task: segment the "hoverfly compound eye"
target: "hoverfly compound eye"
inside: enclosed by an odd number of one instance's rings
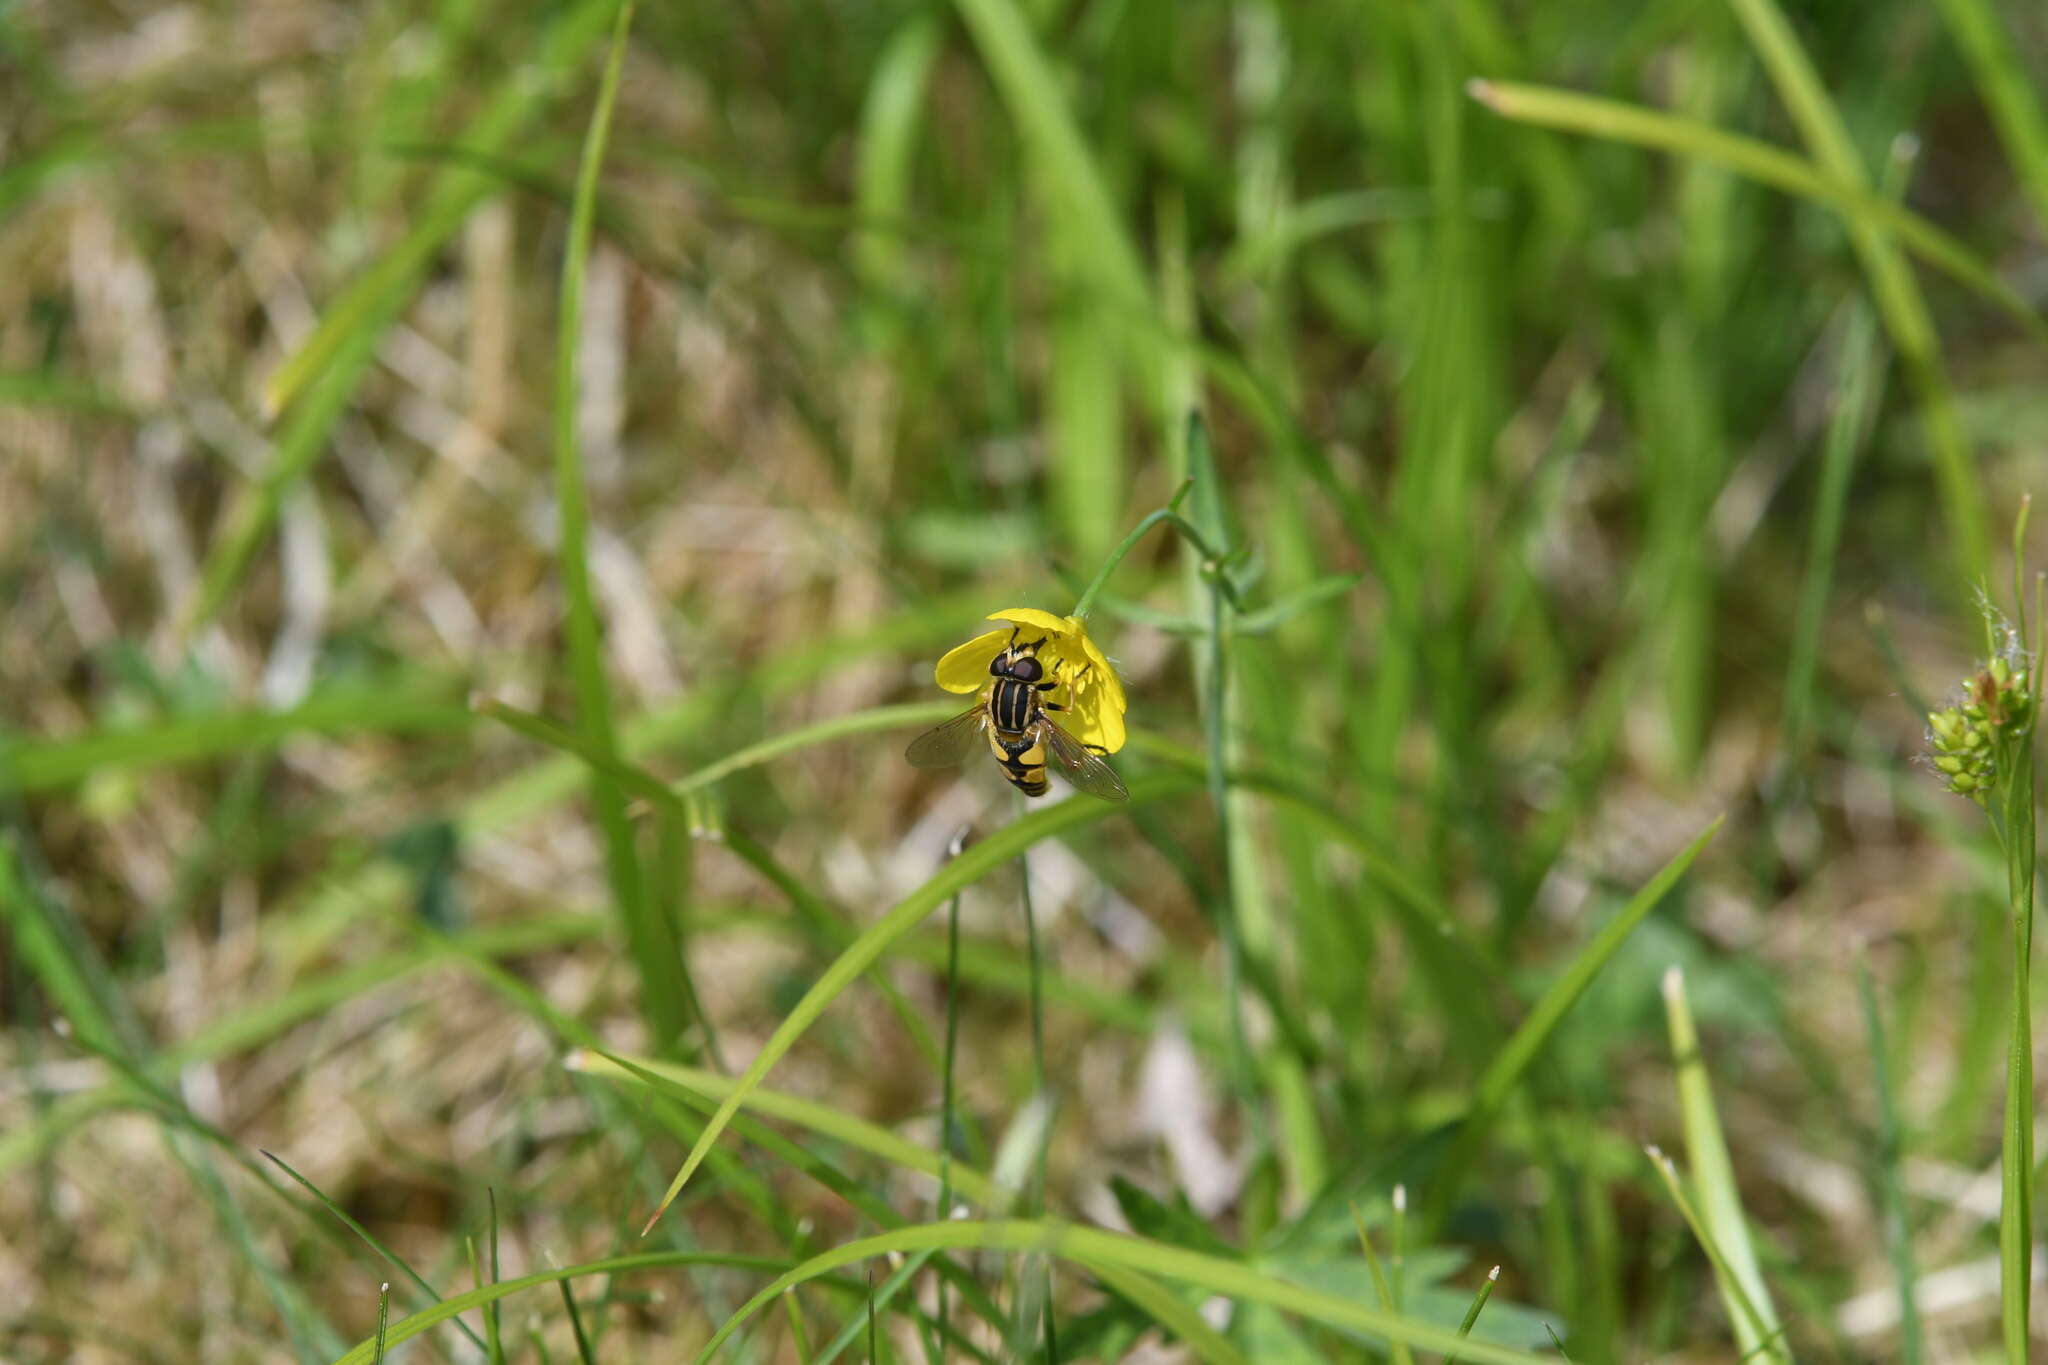
[[[1023,682],[1037,682],[1043,677],[1043,667],[1036,658],[1024,657],[1012,661],[1009,670],[1010,676]]]

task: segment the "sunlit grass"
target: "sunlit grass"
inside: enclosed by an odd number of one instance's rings
[[[2048,61],[2038,26],[1977,0],[1836,15],[1756,0],[1704,7],[1061,4],[511,8],[461,0],[430,7],[166,7],[119,26],[85,6],[6,14],[0,279],[0,1217],[0,1357],[243,1360],[1118,1361],[1155,1342],[1207,1362],[2004,1358],[2033,1355],[2032,725],[1977,748],[1944,691],[1977,653],[1978,593],[2028,556],[1992,539],[2037,475],[2048,133],[2026,75]],[[1017,799],[985,761],[956,776],[911,770],[902,746],[961,707],[930,692],[932,661],[1012,601],[1082,615],[1128,689],[1127,802]],[[2040,662],[1994,638],[2003,688]]]

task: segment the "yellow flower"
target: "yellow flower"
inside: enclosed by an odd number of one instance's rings
[[[1009,623],[952,649],[938,661],[935,674],[938,686],[955,693],[979,693],[991,683],[990,664],[1009,642],[1014,628],[1021,644],[1045,637],[1037,656],[1046,665],[1048,677],[1061,685],[1045,697],[1067,709],[1052,718],[1078,740],[1105,753],[1117,753],[1127,740],[1123,717],[1127,696],[1111,663],[1089,636],[1082,620],[1032,608],[1014,608],[993,613],[986,619]]]

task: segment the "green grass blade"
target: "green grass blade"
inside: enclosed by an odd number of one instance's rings
[[[577,1358],[581,1365],[597,1365],[584,1328],[580,1311],[577,1306],[569,1280],[565,1278],[556,1282],[571,1326],[573,1340],[577,1350]]]
[[[1628,103],[1551,88],[1496,81],[1474,81],[1469,92],[1492,111],[1513,120],[1700,159],[1871,224],[1895,235],[1911,251],[2000,307],[2037,340],[2048,340],[2048,322],[1949,234],[1914,213],[1867,190],[1826,175],[1812,163],[1783,148],[1693,121]]]
[[[1477,1086],[1476,1108],[1490,1112],[1504,1101],[1552,1032],[1626,938],[1675,885],[1724,824],[1725,817],[1717,816],[1695,839],[1669,861],[1586,945],[1534,1006]]]
[[[815,1358],[814,1365],[832,1365],[858,1337],[867,1334],[872,1338],[877,1318],[937,1253],[935,1249],[926,1249],[906,1257],[871,1294],[863,1312],[847,1321]],[[880,1360],[870,1348],[869,1361]]]
[[[1148,285],[1134,243],[1122,224],[1106,184],[1082,134],[1070,115],[1058,78],[1035,41],[1023,12],[1012,0],[955,0],[955,5],[983,57],[1023,140],[1040,163],[1040,173],[1074,236],[1073,249],[1099,284],[1108,288],[1121,308],[1150,310]]]
[[[1137,1306],[1186,1345],[1197,1358],[1213,1365],[1253,1365],[1250,1359],[1222,1334],[1212,1327],[1197,1309],[1151,1278],[1130,1270],[1097,1265],[1092,1271],[1104,1286]]]
[[[1864,265],[1879,310],[1920,396],[1922,423],[1932,452],[1938,488],[1965,582],[1976,583],[1989,568],[1989,539],[1983,494],[1959,419],[1927,305],[1900,248],[1867,211],[1846,215],[1844,224]],[[1841,116],[1775,0],[1729,0],[1822,173],[1866,196],[1870,181]]]
[[[178,636],[188,638],[218,612],[275,522],[285,494],[304,478],[326,447],[328,436],[373,358],[382,335],[414,292],[437,251],[499,183],[496,177],[457,162],[437,182],[417,225],[330,307],[311,336],[272,375],[265,385],[265,405],[271,413],[294,409],[262,478],[239,490],[201,570],[199,583],[178,616]],[[612,12],[615,0],[585,0],[553,23],[526,69],[537,74],[499,81],[493,98],[471,126],[464,143],[470,151],[487,154],[504,146],[527,125],[561,75],[576,62]]]
[[[1663,978],[1663,993],[1676,1069],[1681,1118],[1697,1212],[1706,1238],[1718,1249],[1720,1261],[1727,1266],[1729,1281],[1722,1288],[1744,1357],[1773,1361],[1790,1361],[1780,1341],[1782,1328],[1757,1261],[1680,970],[1674,966]],[[1738,1293],[1749,1307],[1741,1311],[1732,1296]]]
[[[1796,765],[1803,757],[1811,722],[1821,632],[1824,625],[1854,462],[1873,425],[1883,386],[1883,358],[1871,312],[1857,301],[1848,310],[1834,392],[1834,407],[1823,444],[1819,485],[1816,493],[1806,563],[1788,658],[1784,705],[1784,747],[1788,760]]]
[[[927,83],[941,47],[942,30],[932,14],[922,14],[904,23],[877,61],[862,110],[856,202],[864,227],[854,246],[855,261],[864,286],[886,305],[894,303],[903,288],[900,234],[910,219],[910,197],[917,139],[922,127]]]
[[[1356,1303],[1350,1299],[1306,1287],[1237,1262],[1133,1236],[1052,1221],[1002,1220],[985,1222],[961,1221],[914,1226],[847,1243],[793,1268],[762,1289],[714,1335],[695,1359],[702,1365],[744,1322],[792,1285],[872,1257],[931,1248],[974,1249],[1049,1256],[1092,1270],[1098,1266],[1130,1270],[1241,1300],[1262,1303],[1332,1326],[1370,1333],[1417,1348],[1447,1353],[1457,1351],[1480,1365],[1537,1365],[1543,1358],[1524,1351],[1460,1337],[1445,1328]]]
[[[1161,777],[1131,783],[1128,806],[1072,801],[1019,818],[982,842],[973,844],[861,934],[823,974],[776,1029],[700,1137],[647,1222],[648,1230],[676,1197],[746,1097],[832,1001],[879,957],[889,944],[908,931],[952,895],[1039,840],[1107,818],[1111,814],[1183,793],[1194,785],[1186,776]]]
[[[1398,1313],[1398,1303],[1381,1260],[1355,1203],[1352,1203],[1351,1213],[1361,1248],[1382,1307],[1388,1313]],[[1397,1340],[1390,1343],[1390,1358],[1394,1365],[1413,1365],[1413,1354],[1407,1343]]]
[[[731,753],[671,783],[665,783],[612,757],[608,758],[586,740],[542,717],[496,700],[488,699],[477,702],[477,713],[499,721],[537,741],[578,756],[627,788],[635,796],[659,802],[710,787],[735,773],[803,749],[867,733],[930,725],[957,715],[963,707],[953,701],[892,704],[832,717],[781,733]]]
[[[272,373],[265,386],[265,403],[273,413],[287,408],[316,376],[332,368],[340,351],[358,334],[380,332],[390,322],[437,251],[499,182],[458,161],[436,181],[418,224],[329,307],[315,331]],[[581,0],[554,22],[522,69],[495,83],[490,100],[460,140],[465,153],[489,157],[518,138],[567,73],[615,15],[617,0]]]
[[[237,489],[201,568],[199,580],[177,618],[177,636],[184,641],[214,619],[276,523],[284,498],[301,483],[326,449],[328,437],[374,357],[382,329],[363,327],[343,333],[326,365],[311,377],[308,394],[290,413],[260,478]]]
[[[0,407],[45,408],[113,418],[133,418],[139,415],[117,395],[110,393],[87,381],[71,379],[48,371],[0,371]]]
[[[2030,1314],[2032,1285],[2034,1168],[2033,1151],[2034,1102],[2031,1009],[2031,975],[2036,813],[2034,739],[2031,732],[2016,743],[2011,772],[2001,781],[2005,835],[2002,841],[2008,869],[2011,964],[2006,1104],[2002,1133],[2000,1228],[2001,1290],[2001,1326],[2008,1362],[2018,1365],[2030,1357]]]
[[[103,772],[132,772],[160,766],[203,761],[260,751],[301,733],[319,735],[430,733],[460,730],[474,721],[459,699],[413,688],[371,690],[348,688],[316,693],[294,707],[279,711],[234,711],[174,718],[146,725],[105,727],[69,738],[19,741],[0,747],[0,786],[30,793],[70,786]]]
[[[297,1184],[308,1192],[341,1223],[388,1264],[403,1275],[432,1302],[440,1302],[443,1296],[402,1257],[392,1250],[311,1181],[274,1153],[260,1149],[262,1155],[278,1167]],[[468,1324],[457,1318],[456,1325],[478,1350],[487,1351],[486,1343]]]
[[[743,1108],[760,1116],[803,1128],[898,1167],[938,1179],[942,1172],[939,1154],[884,1128],[824,1104],[756,1085],[742,1096]],[[572,1070],[655,1088],[676,1087],[720,1102],[739,1092],[739,1080],[718,1073],[643,1057],[616,1055],[584,1048],[569,1055],[564,1064]],[[955,1159],[951,1168],[955,1193],[985,1207],[995,1207],[1007,1198],[988,1175]]]
[[[814,1365],[815,1357],[794,1289],[785,1293],[783,1300],[790,1324],[792,1343],[797,1353],[799,1365]]]
[[[1943,17],[1969,65],[2019,183],[2030,200],[2040,230],[2048,233],[2048,122],[2038,93],[2039,69],[2030,75],[1997,9],[1985,0],[1938,0]]]
[[[588,513],[578,427],[580,388],[578,364],[585,279],[594,232],[598,179],[607,145],[632,13],[631,3],[618,5],[609,54],[589,124],[575,188],[560,285],[553,420],[555,490],[559,509],[558,562],[565,600],[568,659],[577,709],[577,732],[597,756],[617,759],[614,701],[605,668],[602,627],[593,594],[587,554]],[[663,1049],[674,1045],[689,1023],[687,1002],[696,994],[685,987],[673,921],[660,914],[649,893],[623,791],[610,773],[593,771],[590,794],[604,843],[606,872],[625,942],[641,981],[641,1008]]]
[[[1918,1280],[1900,1166],[1903,1155],[1903,1138],[1892,1087],[1883,1018],[1867,962],[1859,951],[1857,958],[1857,985],[1869,1042],[1878,1115],[1877,1148],[1874,1174],[1880,1218],[1899,1297],[1899,1348],[1901,1365],[1920,1365],[1926,1354],[1918,1300]]]
[[[1439,1229],[1465,1173],[1485,1141],[1502,1106],[1561,1021],[1634,929],[1676,884],[1721,827],[1726,816],[1717,817],[1630,899],[1585,945],[1538,1000],[1481,1077],[1456,1141],[1431,1183],[1426,1202],[1425,1229]]]
[[[1782,1342],[1782,1328],[1768,1328],[1763,1313],[1750,1297],[1741,1277],[1737,1274],[1685,1188],[1685,1182],[1671,1158],[1653,1145],[1645,1152],[1712,1267],[1728,1308],[1738,1338],[1758,1342],[1752,1351],[1769,1351],[1768,1360],[1790,1360]],[[1747,1351],[1742,1357],[1743,1361],[1752,1358]]]
[[[1497,1265],[1492,1267],[1476,1292],[1458,1328],[1458,1334],[1461,1338],[1469,1336],[1497,1284],[1502,1268]],[[1459,1357],[1454,1353],[1446,1358],[1444,1365],[1458,1365]]]
[[[24,876],[20,858],[11,838],[0,838],[0,922],[9,926],[14,953],[41,986],[57,1018],[66,1021],[84,1044],[95,1050],[125,1056],[134,1031],[118,1011],[119,994],[91,953],[82,951],[78,928],[59,907],[51,905]]]
[[[645,1270],[692,1266],[718,1266],[760,1272],[780,1271],[789,1265],[788,1260],[717,1251],[668,1251],[617,1257],[561,1268],[554,1268],[471,1290],[389,1325],[386,1347],[395,1347],[467,1311],[493,1303],[524,1290],[588,1276],[621,1275]],[[333,1365],[370,1365],[377,1347],[374,1336],[335,1358]]]

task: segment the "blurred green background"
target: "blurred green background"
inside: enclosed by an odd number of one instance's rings
[[[1982,649],[1977,585],[2011,582],[2006,529],[2047,454],[2048,9],[1983,0],[1871,4],[1004,0],[646,4],[633,16],[583,252],[571,208],[615,10],[611,3],[79,3],[0,3],[0,1356],[14,1360],[325,1361],[431,1297],[465,1287],[495,1220],[504,1277],[644,1250],[769,1258],[577,1279],[505,1298],[501,1343],[439,1328],[408,1359],[666,1360],[695,1349],[781,1265],[938,1211],[932,1182],[846,1125],[938,1150],[943,1035],[958,1033],[958,1162],[1022,1178],[1025,1211],[1111,1227],[1378,1309],[1347,1205],[1371,1227],[1405,1314],[1453,1329],[1489,1266],[1504,1268],[1477,1337],[1580,1360],[1973,1360],[1997,1341],[1997,1159],[2008,972],[2001,868],[1978,815],[1915,764],[1924,718]],[[1032,972],[1016,864],[997,865],[961,896],[958,990],[948,993],[943,907],[830,1006],[767,1081],[814,1104],[727,1135],[652,1236],[634,1236],[702,1125],[684,1099],[562,1064],[593,1043],[719,1073],[742,1067],[841,949],[940,869],[956,830],[987,838],[1020,814],[990,763],[934,778],[901,761],[903,743],[950,710],[929,666],[1001,607],[1068,609],[1113,545],[1189,476],[1242,612],[1169,529],[1139,542],[1089,622],[1130,690],[1129,810],[1100,807],[1030,852],[1050,1111],[1034,1107]],[[1045,1347],[1030,1258],[955,1252],[912,1275],[844,1357],[923,1361],[948,1279],[955,1359],[1352,1361],[1389,1349],[1329,1316],[1238,1301],[1200,1337],[1202,1290],[1060,1266]],[[1740,1209],[1781,1332],[1758,1346],[1642,1144],[1674,1154],[1698,1203]],[[749,1321],[729,1358],[810,1362],[891,1273],[885,1260]],[[1718,1171],[1677,1075],[1705,1062],[1730,1163]],[[1702,1041],[1675,1059],[1659,983],[1681,966]],[[1668,895],[1627,903],[1720,814],[1728,823]],[[1902,1320],[1898,1285],[1919,1276],[1924,1321]],[[478,692],[559,728],[477,713]]]

